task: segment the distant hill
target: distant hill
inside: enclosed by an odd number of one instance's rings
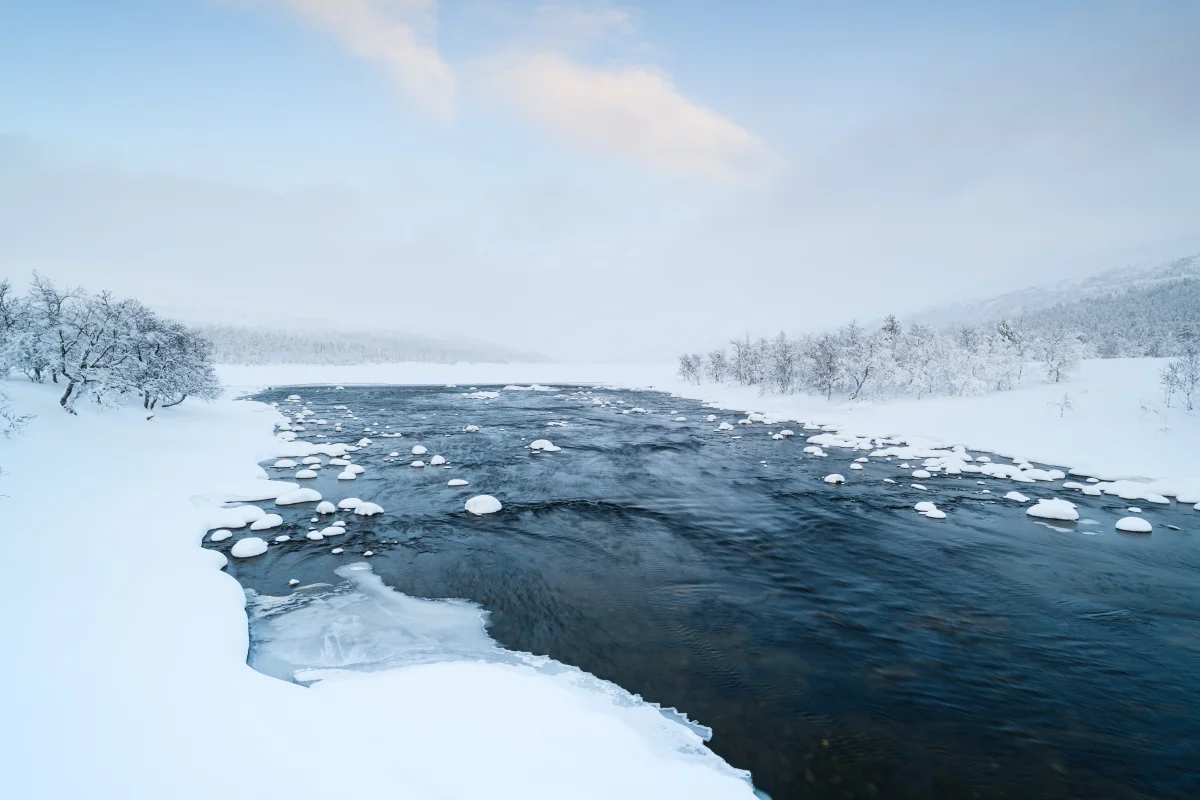
[[[907,321],[947,329],[982,326],[1007,318],[1028,335],[1044,338],[1052,330],[1063,329],[1080,339],[1086,355],[1102,357],[1159,357],[1179,355],[1185,340],[1200,338],[1200,256],[1190,256],[1155,268],[1110,270],[1087,278],[1012,292],[987,300],[934,309],[910,317]]]
[[[1200,280],[1200,253],[1175,260],[1159,266],[1147,268],[1121,268],[1109,270],[1088,277],[1022,289],[986,299],[941,305],[907,317],[908,321],[940,327],[974,325],[1006,318],[1015,318],[1062,304],[1070,304],[1084,299],[1121,293],[1130,289],[1146,289],[1187,279]]]
[[[468,339],[444,339],[402,332],[323,330],[298,331],[274,328],[210,324],[192,326],[214,344],[214,362],[222,364],[256,365],[271,364],[312,364],[341,365],[414,362],[437,363],[473,362],[492,363],[546,363],[552,360],[544,356]]]

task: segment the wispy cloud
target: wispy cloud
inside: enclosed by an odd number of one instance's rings
[[[641,66],[602,69],[580,65],[557,53],[511,54],[485,62],[490,87],[525,118],[545,128],[567,144],[635,163],[668,174],[723,180],[743,178],[760,170],[768,156],[766,146],[755,136],[717,112],[691,101],[678,91],[669,75],[653,68]]]
[[[334,36],[353,53],[384,65],[400,89],[413,100],[444,119],[452,115],[456,81],[450,68],[433,45],[427,41],[436,19],[436,0],[272,0],[298,13]]]

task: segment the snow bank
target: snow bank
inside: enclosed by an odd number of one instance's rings
[[[279,457],[272,429],[278,413],[263,405],[226,399],[164,409],[149,424],[139,408],[55,414],[53,388],[10,381],[5,387],[18,411],[39,413],[25,435],[7,443],[0,497],[5,525],[21,531],[44,528],[46,508],[55,509],[54,570],[14,570],[8,586],[26,610],[6,621],[6,645],[21,657],[0,660],[0,680],[7,737],[0,763],[3,796],[205,800],[223,797],[438,797],[445,798],[684,797],[695,800],[754,797],[747,781],[704,747],[700,734],[629,694],[548,659],[514,663],[467,661],[423,664],[325,677],[308,689],[261,674],[247,666],[246,595],[222,569],[223,555],[200,547],[204,520],[229,496],[197,501],[196,473],[178,465],[199,463],[223,473],[232,487],[263,482],[258,464]],[[311,755],[317,741],[352,731],[351,759]],[[115,534],[136,536],[137,557],[111,545]],[[247,732],[273,730],[289,734],[254,736],[252,746],[238,741]],[[105,470],[96,471],[94,453],[104,453]]]

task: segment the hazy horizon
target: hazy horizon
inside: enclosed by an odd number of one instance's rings
[[[1009,3],[996,10],[933,2],[894,4],[745,3],[734,10],[714,4],[385,0],[188,0],[175,3],[61,1],[0,5],[0,275],[21,282],[34,268],[60,281],[138,297],[167,313],[195,321],[276,326],[333,325],[487,341],[565,361],[662,360],[739,334],[809,330],[1003,292],[1129,265],[1149,266],[1200,251],[1200,51],[1200,6],[1179,2]]]

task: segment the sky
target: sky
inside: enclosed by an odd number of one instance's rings
[[[978,3],[661,0],[657,2],[450,0],[0,0],[0,275],[22,283],[34,269],[65,283],[131,295],[181,319],[312,328],[369,328],[488,340],[566,361],[656,360],[721,344],[731,336],[815,330],[1127,265],[1151,265],[1200,250],[1200,2],[1137,0]]]

